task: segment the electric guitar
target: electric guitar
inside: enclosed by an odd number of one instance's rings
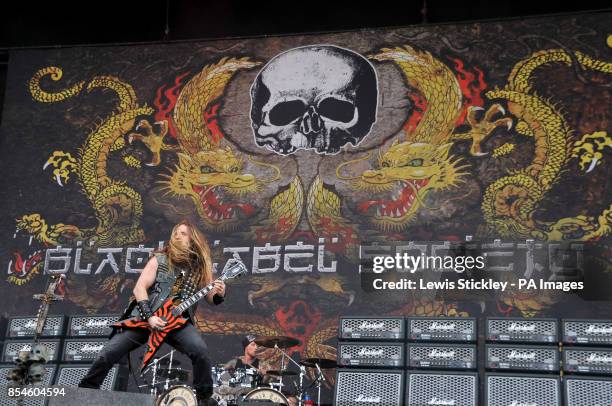
[[[140,317],[135,317],[117,322],[111,325],[114,327],[121,328],[142,328],[150,330],[149,337],[146,346],[146,351],[144,355],[141,370],[144,370],[163,342],[166,336],[172,331],[181,327],[187,323],[187,319],[182,317],[183,312],[188,309],[208,294],[213,288],[215,281],[225,281],[231,279],[237,278],[246,273],[247,269],[243,262],[236,258],[231,258],[227,263],[220,277],[188,298],[176,305],[174,303],[175,297],[168,298],[158,309],[154,311],[153,316],[157,316],[167,322],[163,328],[157,329],[152,328],[147,321],[143,321]]]

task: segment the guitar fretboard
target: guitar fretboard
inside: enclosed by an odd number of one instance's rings
[[[203,298],[212,290],[214,286],[214,282],[211,283],[191,296],[183,301],[180,305],[176,306],[172,311],[174,316],[178,316],[182,314],[186,310]],[[225,275],[223,275],[215,281],[224,281],[227,279]]]

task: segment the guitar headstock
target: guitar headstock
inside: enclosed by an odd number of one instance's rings
[[[247,273],[247,269],[244,263],[238,258],[235,255],[234,258],[229,259],[224,268],[222,272],[222,276],[226,279],[230,279],[237,278]]]

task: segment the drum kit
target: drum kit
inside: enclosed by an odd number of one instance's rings
[[[255,340],[258,346],[274,349],[281,353],[281,366],[279,370],[267,370],[264,376],[260,375],[256,368],[241,368],[229,369],[224,364],[211,367],[214,386],[213,398],[219,406],[234,406],[241,402],[267,401],[287,406],[302,405],[304,396],[315,387],[317,391],[317,406],[321,402],[321,387],[325,379],[322,369],[336,368],[337,364],[335,360],[323,358],[309,358],[296,362],[283,350],[300,345],[300,341],[294,338],[285,336],[265,336]],[[186,385],[175,383],[188,380],[188,371],[177,367],[173,367],[173,356],[174,350],[160,358],[153,360],[151,364],[143,373],[151,373],[152,379],[150,384],[142,385],[150,387],[152,395],[157,398],[156,406],[170,406],[175,405],[188,406],[197,405],[195,391]],[[290,394],[286,381],[288,377],[298,377],[298,384],[294,383],[295,392]],[[311,369],[315,378],[308,386],[305,382],[307,368]],[[286,369],[290,362],[300,370],[298,371]]]

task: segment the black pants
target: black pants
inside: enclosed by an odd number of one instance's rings
[[[179,351],[187,355],[192,362],[194,388],[199,399],[205,399],[211,397],[213,390],[213,383],[211,373],[211,365],[207,355],[208,351],[207,346],[196,328],[189,322],[184,326],[171,332],[166,336],[165,341]],[[109,371],[122,357],[145,343],[148,339],[149,330],[141,329],[131,329],[127,328],[113,336],[101,351],[86,375],[79,384],[80,387],[99,389]]]

